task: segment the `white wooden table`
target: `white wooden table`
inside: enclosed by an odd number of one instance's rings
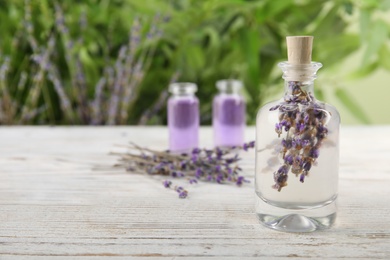
[[[116,145],[134,141],[144,146],[165,149],[167,132],[166,128],[110,127],[0,127],[0,259],[63,259],[102,259],[110,256],[122,259],[148,257],[152,259],[189,259],[197,256],[206,259],[250,259],[259,257],[334,258],[377,258],[390,259],[390,126],[373,127],[343,127],[342,132],[339,198],[339,212],[336,225],[330,230],[306,234],[283,233],[267,229],[260,225],[254,213],[254,197],[253,182],[242,187],[204,183],[188,187],[190,193],[188,199],[179,199],[173,191],[166,190],[158,179],[140,175],[132,175],[122,170],[109,168],[118,158],[107,154],[111,151],[121,151]],[[242,164],[246,175],[253,180],[254,172],[254,151],[243,155]],[[210,128],[203,128],[201,132],[202,146],[212,145],[212,133]],[[254,128],[248,128],[247,141],[254,140]]]

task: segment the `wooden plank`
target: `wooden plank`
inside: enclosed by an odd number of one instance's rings
[[[306,234],[294,234],[278,232],[264,228],[259,223],[254,213],[254,201],[253,182],[240,188],[228,185],[204,184],[189,186],[190,196],[184,200],[178,199],[175,193],[162,187],[161,179],[129,174],[119,169],[107,168],[116,162],[116,157],[107,154],[111,151],[123,151],[114,145],[133,141],[149,147],[165,149],[167,142],[165,128],[117,127],[0,127],[0,259],[29,259],[39,257],[43,259],[60,259],[67,257],[74,259],[103,259],[110,256],[126,259],[130,257],[148,257],[154,259],[190,259],[199,257],[207,259],[250,259],[259,257],[336,258],[379,258],[388,259],[390,255],[390,166],[389,162],[390,156],[390,127],[346,127],[342,129],[341,143],[339,211],[336,226],[330,230]],[[246,176],[253,180],[254,172],[254,152],[244,153],[242,163]],[[212,143],[212,132],[210,128],[203,128],[201,134],[202,145],[209,147]],[[254,128],[247,128],[247,141],[254,139]]]

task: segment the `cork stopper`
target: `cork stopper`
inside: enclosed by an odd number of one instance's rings
[[[288,62],[293,65],[310,64],[311,62],[312,50],[313,36],[287,36],[286,38],[287,44],[288,58]]]

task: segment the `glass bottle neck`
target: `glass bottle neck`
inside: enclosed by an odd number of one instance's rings
[[[322,64],[317,62],[312,62],[309,64],[293,64],[286,62],[282,62],[277,65],[283,70],[283,77],[285,80],[285,91],[284,100],[287,102],[302,103],[306,103],[314,100],[314,81],[316,78],[316,74],[318,70],[322,67]]]
[[[177,83],[174,83],[170,84],[169,89],[170,92],[175,96],[184,96],[188,97],[195,96],[195,92],[197,91],[197,85],[193,83],[185,82],[181,82]]]
[[[216,86],[219,91],[220,94],[236,94],[236,95],[240,94],[240,91],[243,85],[241,81],[237,80],[233,80],[229,79],[230,80],[221,80],[217,81]]]
[[[285,80],[284,95],[284,100],[286,101],[303,102],[309,102],[315,99],[314,94],[314,80],[301,82],[302,81],[291,81]]]

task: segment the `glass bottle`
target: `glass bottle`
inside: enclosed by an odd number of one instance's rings
[[[281,62],[278,66],[282,69],[285,82],[284,97],[277,101],[269,103],[259,110],[256,123],[256,171],[255,175],[256,203],[256,212],[262,224],[273,229],[290,232],[308,232],[328,228],[334,223],[336,216],[336,204],[338,185],[339,148],[339,131],[340,119],[338,111],[332,106],[320,101],[315,98],[313,88],[317,70],[322,67],[322,63],[312,62],[305,64],[293,64],[289,62]]]
[[[192,83],[174,83],[169,86],[169,90],[172,94],[168,101],[168,118],[169,140],[169,149],[173,152],[187,152],[198,147],[199,129],[199,103],[198,99],[195,95],[197,88],[196,84]]]
[[[212,119],[214,134],[215,146],[226,147],[242,145],[244,141],[246,106],[244,99],[240,94],[240,91],[242,87],[242,82],[237,80],[221,80],[216,83],[216,86],[220,92],[214,97],[213,104],[213,119]]]

